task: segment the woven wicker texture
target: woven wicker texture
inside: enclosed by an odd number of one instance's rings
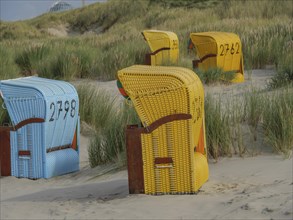
[[[233,33],[219,32],[203,32],[201,33],[191,33],[190,36],[191,41],[197,49],[197,54],[201,60],[203,61],[199,63],[198,68],[205,71],[211,68],[216,68],[214,67],[222,68],[226,72],[232,71],[236,71],[236,76],[230,81],[235,82],[243,82],[244,80],[243,59],[241,42],[239,36]],[[210,57],[205,59],[206,56],[210,56]],[[210,55],[215,55],[211,56]]]
[[[179,54],[179,43],[177,35],[174,33],[169,31],[151,30],[144,30],[142,33],[150,48],[152,53],[151,56],[151,65],[161,65],[164,63],[178,64]]]
[[[40,178],[48,178],[79,170],[79,154],[78,149],[66,150],[60,150],[50,153],[47,151],[57,147],[71,145],[76,131],[77,126],[79,126],[79,118],[78,114],[79,108],[79,101],[76,89],[69,83],[57,80],[52,80],[33,76],[0,81],[0,93],[3,99],[11,120],[13,126],[20,124],[27,120],[34,118],[44,119],[43,123],[32,123],[26,124],[19,129],[10,132],[11,148],[11,158],[12,176],[35,179]],[[31,155],[19,156],[19,151],[29,151]],[[77,137],[79,140],[79,133],[76,133]]]
[[[197,75],[192,71],[188,69],[178,67],[146,66],[132,66],[118,71],[118,77],[131,100],[145,128],[160,118],[170,115],[182,113],[189,114],[193,117],[188,120],[180,120],[171,122],[164,124],[149,134],[142,134],[142,147],[145,194],[192,193],[196,192],[203,182],[196,183],[196,176],[198,172],[195,168],[194,155],[195,149],[201,149],[205,159],[203,163],[207,164],[205,152],[204,121],[204,93],[202,84]],[[170,156],[174,162],[163,164],[154,164],[155,158],[165,158]],[[201,148],[197,148],[201,142]]]

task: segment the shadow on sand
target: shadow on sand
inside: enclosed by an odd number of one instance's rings
[[[121,179],[119,180],[114,180],[105,182],[86,184],[75,186],[60,188],[53,189],[49,189],[34,193],[12,198],[5,201],[20,201],[43,202],[63,201],[76,200],[94,200],[107,201],[124,198],[129,195],[128,190],[128,183],[127,179]]]

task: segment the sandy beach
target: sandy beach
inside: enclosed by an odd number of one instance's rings
[[[275,155],[263,155],[255,157],[245,158],[223,158],[216,163],[209,163],[210,171],[210,179],[200,190],[197,195],[169,195],[165,196],[133,195],[128,194],[127,170],[118,171],[113,168],[100,167],[93,169],[83,167],[79,172],[58,177],[47,180],[37,180],[19,179],[12,177],[1,178],[1,219],[292,219],[292,191],[293,187],[292,174],[293,158],[285,160]],[[100,177],[98,173],[106,173]]]
[[[129,195],[128,188],[127,170],[119,168],[114,165],[105,165],[91,169],[89,165],[87,149],[90,138],[82,135],[80,149],[80,171],[48,179],[29,180],[12,177],[0,177],[0,197],[1,201],[0,212],[1,219],[269,219],[293,219],[293,158],[286,159],[267,150],[258,149],[257,156],[252,157],[248,155],[243,158],[236,156],[229,158],[220,158],[217,162],[209,160],[210,177],[207,183],[203,185],[196,195],[166,195],[162,196],[138,195]],[[250,86],[262,88],[266,85],[267,79],[275,73],[269,69],[264,71],[256,70],[252,72],[252,78],[243,84],[223,85],[211,86],[205,89],[215,95],[225,93],[229,94],[234,90],[236,95],[244,93]],[[115,82],[112,81],[104,88],[114,92]]]

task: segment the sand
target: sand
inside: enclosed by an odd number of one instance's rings
[[[1,178],[1,219],[292,219],[293,215],[292,206],[292,191],[293,187],[292,174],[293,159],[283,160],[281,156],[271,155],[263,155],[255,157],[245,158],[223,158],[216,163],[210,163],[210,177],[208,182],[202,187],[197,195],[172,195],[162,196],[140,195],[128,195],[127,170],[114,171],[109,168],[88,169],[84,167],[79,172],[58,177],[47,180],[37,180],[19,179],[12,177]],[[100,173],[107,173],[101,176],[96,176]]]
[[[31,180],[12,177],[0,177],[0,199],[1,203],[0,215],[1,219],[293,219],[293,159],[284,159],[280,156],[266,151],[259,151],[258,156],[241,158],[236,156],[229,158],[220,158],[217,163],[211,160],[209,162],[210,175],[207,183],[203,185],[199,192],[195,195],[169,195],[161,196],[139,195],[128,195],[128,187],[127,170],[119,169],[114,165],[101,166],[91,169],[88,160],[87,149],[89,138],[81,135],[80,162],[80,171],[73,173],[48,179]],[[229,86],[217,85],[206,88],[209,92],[223,94],[233,90],[236,95],[243,94],[250,85],[263,88],[267,79],[274,73],[270,70],[254,70],[250,79],[244,84],[234,84]],[[99,83],[97,85],[114,92],[115,82]]]

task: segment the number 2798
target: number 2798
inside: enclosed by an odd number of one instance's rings
[[[57,101],[55,105],[55,102],[51,102],[50,107],[50,117],[49,121],[52,122],[50,121],[58,120],[60,117],[61,112],[65,111],[64,112],[63,121],[69,114],[72,118],[75,116],[76,112],[76,99],[75,101],[74,99],[70,101],[66,100],[65,102],[61,101]]]

